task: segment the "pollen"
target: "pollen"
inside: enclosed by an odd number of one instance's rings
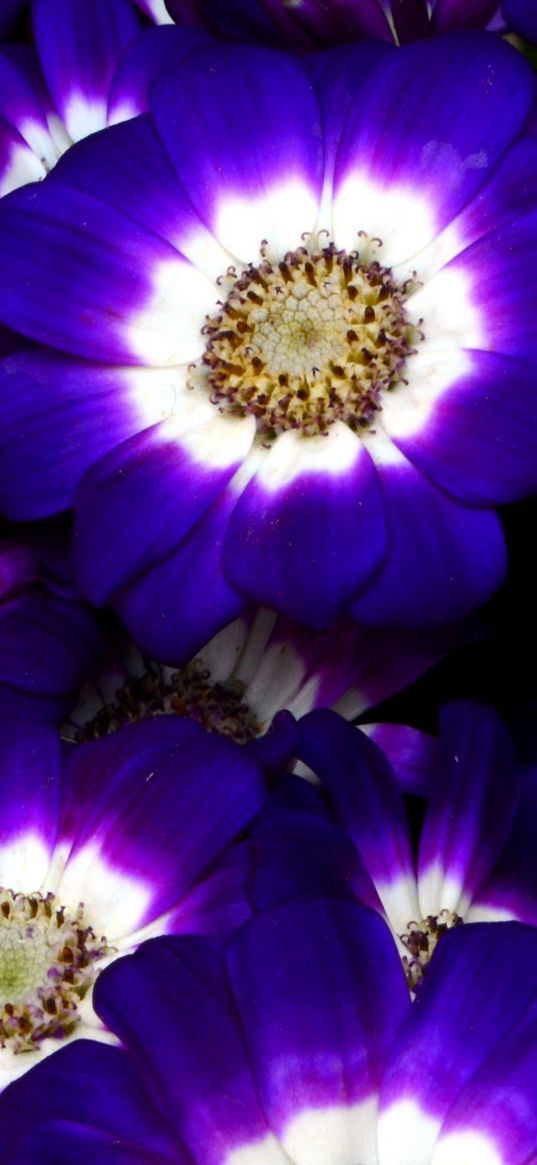
[[[409,922],[407,932],[399,936],[401,941],[408,951],[408,955],[403,957],[403,964],[408,985],[413,994],[417,991],[426,973],[427,968],[438,943],[448,930],[463,924],[463,919],[455,913],[443,909],[437,916],[430,915],[425,920]]]
[[[239,680],[215,681],[199,657],[179,669],[161,668],[149,661],[144,675],[131,677],[115,694],[115,699],[104,706],[76,732],[76,741],[81,742],[100,738],[127,724],[163,714],[173,714],[190,717],[202,725],[207,731],[230,737],[241,745],[263,733],[263,727],[244,698],[245,688]]]
[[[240,416],[254,414],[261,437],[267,442],[288,429],[299,430],[305,437],[323,434],[338,419],[355,431],[370,425],[382,406],[382,395],[402,381],[406,359],[414,353],[422,332],[407,319],[404,303],[417,287],[414,276],[403,283],[396,282],[390,269],[379,262],[380,242],[361,235],[361,249],[351,252],[340,250],[322,233],[303,236],[302,245],[276,262],[265,242],[260,249],[261,259],[257,266],[249,265],[239,276],[233,267],[218,281],[228,294],[215,314],[207,317],[203,330],[207,345],[201,361],[190,369],[189,387],[204,386],[219,409]]]
[[[37,1050],[41,1041],[47,1038],[63,1038],[74,1030],[79,1020],[78,1005],[92,984],[96,973],[95,963],[109,951],[105,938],[98,939],[91,928],[84,923],[83,905],[71,911],[61,906],[53,894],[42,895],[38,893],[27,895],[0,888],[0,1046],[17,1053]]]

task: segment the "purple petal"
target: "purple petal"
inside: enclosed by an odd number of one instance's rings
[[[142,1156],[118,1156],[118,1165],[131,1161],[145,1165],[169,1161],[186,1165],[180,1145],[170,1131],[167,1123],[154,1107],[126,1052],[93,1041],[83,1040],[71,1044],[47,1059],[5,1091],[0,1098],[0,1147],[3,1160],[23,1165],[35,1160],[82,1165],[89,1160],[82,1155],[85,1144],[90,1154],[95,1147],[91,1138],[97,1137],[99,1163],[115,1163],[116,1157],[108,1155],[111,1145],[118,1143],[124,1155],[128,1151]],[[31,1150],[43,1152],[42,1158],[31,1156]],[[51,1146],[55,1147],[52,1156],[45,1155]]]
[[[237,502],[225,540],[225,568],[232,581],[256,600],[316,629],[326,629],[360,586],[378,567],[386,550],[383,506],[376,475],[369,456],[357,437],[341,424],[331,429],[327,436],[304,439],[289,431],[279,437]]]
[[[150,722],[131,725],[110,737],[71,749],[64,803],[63,837],[74,841],[60,889],[96,912],[108,937],[125,935],[178,906],[184,894],[257,813],[265,797],[261,773],[245,751],[227,739],[209,734],[188,719],[164,716]],[[121,897],[114,880],[125,882],[125,891]]]
[[[0,240],[11,277],[0,291],[0,312],[5,322],[31,337],[77,355],[113,363],[166,365],[187,362],[197,356],[202,343],[200,325],[214,295],[211,283],[180,256],[176,250],[118,212],[91,197],[53,182],[21,190],[0,204]]]
[[[433,34],[442,34],[465,28],[476,28],[485,27],[492,19],[498,10],[498,0],[467,0],[436,0],[433,10],[431,23]]]
[[[535,42],[537,38],[537,14],[532,4],[525,0],[502,0],[501,8],[503,17],[509,26],[522,37],[531,42]]]
[[[358,730],[331,711],[318,710],[304,717],[298,724],[298,755],[317,775],[328,792],[337,822],[352,839],[394,928],[404,934],[410,920],[418,916],[418,909],[412,848],[403,800],[395,775],[381,752]]]
[[[168,915],[166,927],[168,933],[193,933],[219,937],[227,935],[241,925],[252,915],[249,890],[250,868],[251,860],[247,843],[239,843],[229,848],[204,875],[202,880],[197,883],[185,894],[179,908]]]
[[[278,253],[298,247],[303,232],[314,229],[322,179],[319,113],[307,75],[297,60],[259,50],[222,46],[193,51],[152,89],[152,107],[158,129],[181,182],[199,215],[229,252],[247,261],[254,261],[265,238]],[[236,134],[236,110],[241,108],[241,133]]]
[[[357,853],[349,838],[329,822],[303,813],[284,812],[261,817],[250,836],[250,846],[252,853],[252,868],[250,884],[251,901],[257,910],[265,910],[284,901],[297,897],[333,896],[352,899],[357,878]],[[359,900],[368,902],[375,901],[374,887],[369,883],[366,893]]]
[[[405,725],[381,723],[363,726],[368,736],[387,757],[396,775],[404,793],[427,798],[435,781],[438,764],[439,743],[437,737]]]
[[[101,648],[101,632],[94,614],[80,602],[68,601],[47,591],[45,587],[38,585],[0,605],[0,700],[3,717],[8,718],[12,715],[58,725],[71,709],[81,686],[96,661]]]
[[[442,488],[464,501],[478,506],[510,502],[537,490],[537,369],[534,365],[493,352],[466,352],[467,370],[453,380],[439,396],[432,407],[425,401],[425,381],[420,379],[410,409],[406,411],[402,395],[397,413],[388,406],[385,425],[394,443],[413,464]],[[443,364],[443,373],[450,360],[447,354]]]
[[[0,779],[2,802],[6,809],[0,820],[0,885],[28,894],[39,889],[46,879],[52,854],[57,840],[60,808],[60,745],[56,730],[37,723],[5,720],[1,723],[0,742]]]
[[[124,588],[114,600],[114,605],[136,642],[149,656],[170,664],[181,664],[193,658],[204,644],[225,625],[242,613],[247,604],[246,600],[227,580],[222,567],[222,548],[227,524],[236,499],[229,491],[220,496],[174,553]]]
[[[376,915],[349,903],[319,899],[299,899],[265,915],[258,915],[231,940],[228,949],[228,968],[239,1010],[255,1082],[270,1124],[291,1161],[304,1161],[319,1137],[319,1162],[352,1159],[369,1159],[376,1133],[375,1096],[378,1090],[386,1055],[398,1025],[409,1008],[408,992],[388,928]],[[374,951],[374,959],[364,959],[364,951]]]
[[[375,79],[347,119],[338,159],[333,231],[338,245],[354,248],[360,229],[384,240],[384,261],[391,265],[410,258],[423,249],[478,191],[522,126],[534,100],[535,82],[530,70],[512,48],[484,34],[466,34],[408,46],[386,56],[375,71]],[[451,98],[456,88],[457,100]]]
[[[415,627],[434,627],[463,616],[485,601],[502,582],[506,566],[506,548],[499,519],[493,511],[468,508],[455,502],[434,486],[397,453],[390,452],[383,463],[377,463],[389,524],[389,549],[386,562],[352,605],[350,614],[359,621],[379,625]]]
[[[98,980],[95,995],[96,1008],[103,1019],[120,1037],[137,1060],[154,1100],[178,1131],[198,1165],[220,1165],[226,1154],[245,1138],[255,1141],[267,1135],[268,1129],[252,1081],[240,1028],[219,952],[209,940],[168,938],[145,943],[135,955],[115,962]],[[148,996],[152,999],[151,1008],[146,1007]]]
[[[406,1160],[429,1160],[442,1121],[462,1089],[534,1002],[537,970],[537,933],[531,928],[508,923],[462,927],[447,934],[436,951],[429,971],[410,1014],[399,1032],[390,1055],[382,1087],[379,1132],[380,1158],[401,1159],[394,1146],[405,1144]]]
[[[514,918],[537,927],[537,871],[535,861],[537,841],[537,780],[527,777],[523,786],[519,807],[507,842],[489,876],[478,889],[469,912],[469,920]]]
[[[33,0],[32,12],[36,39],[45,76],[57,110],[72,139],[77,140],[106,125],[108,92],[116,66],[122,51],[139,29],[135,11],[128,0],[92,0],[91,9],[75,0]]]
[[[111,127],[103,134],[91,136],[66,153],[52,172],[50,181],[74,188],[103,202],[167,242],[174,248],[183,246],[185,255],[201,268],[216,277],[224,271],[229,262],[229,255],[221,248],[203,225],[177,181],[172,167],[158,138],[151,118],[147,114],[127,123]],[[218,290],[213,286],[209,306],[217,302]]]
[[[441,734],[437,773],[432,784],[419,846],[418,881],[421,916],[436,915],[443,908],[464,915],[477,888],[490,871],[509,835],[519,799],[520,785],[513,746],[503,723],[498,715],[486,707],[461,701],[444,706],[441,715]]]
[[[0,364],[0,415],[5,441],[0,467],[0,503],[5,513],[16,520],[28,520],[58,512],[73,505],[75,491],[83,474],[97,461],[141,429],[146,429],[172,410],[179,375],[167,371],[106,366],[81,361],[42,349],[15,353]],[[19,471],[21,463],[26,467],[23,475]]]
[[[532,290],[527,281],[527,273],[533,263],[537,245],[537,213],[534,200],[531,212],[507,222],[487,234],[451,261],[424,289],[424,296],[435,294],[435,283],[441,288],[443,279],[458,278],[470,287],[475,309],[459,327],[458,343],[470,348],[491,349],[499,353],[534,363],[536,327]],[[420,302],[420,310],[427,308],[423,297]]]
[[[108,121],[113,124],[146,112],[149,108],[149,93],[151,85],[161,73],[177,64],[182,54],[207,41],[206,35],[193,28],[156,27],[148,29],[132,40],[123,54],[112,81],[108,103]]]
[[[186,399],[179,417],[173,417],[133,437],[102,459],[84,477],[77,497],[75,531],[75,562],[81,589],[99,605],[119,588],[169,554],[184,538],[219,496],[240,465],[252,442],[252,430],[247,421],[221,418],[207,402],[197,406]]]

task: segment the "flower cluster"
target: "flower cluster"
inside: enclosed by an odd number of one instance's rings
[[[0,1119],[1,1165],[228,1165],[534,1165],[537,1160],[537,701],[529,659],[535,634],[533,558],[537,472],[537,14],[528,0],[75,0],[3,0],[0,16]]]

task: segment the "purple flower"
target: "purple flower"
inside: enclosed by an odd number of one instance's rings
[[[537,926],[535,861],[534,856],[537,837],[537,788],[534,771],[520,772],[507,730],[495,712],[477,704],[456,702],[443,707],[439,741],[411,731],[384,726],[372,733],[380,744],[385,738],[395,770],[377,745],[329,711],[315,711],[298,722],[297,755],[313,769],[329,799],[333,818],[353,842],[360,867],[351,877],[358,897],[386,917],[398,942],[411,987],[420,983],[437,943],[447,929],[471,922],[517,920]],[[424,818],[415,852],[410,823],[400,787],[425,796]]]
[[[224,933],[250,914],[247,892],[248,854],[244,843],[232,844],[260,809],[265,793],[261,773],[253,759],[229,740],[207,735],[200,726],[185,719],[168,718],[131,726],[103,741],[61,748],[56,732],[42,725],[12,726],[4,720],[0,737],[0,782],[3,809],[0,834],[0,1087],[27,1070],[41,1057],[57,1049],[59,1041],[82,1035],[111,1040],[91,1007],[93,981],[102,968],[147,937],[174,932]]]
[[[81,588],[97,605],[112,598],[124,621],[144,642],[172,608],[183,613],[187,656],[245,609],[248,596],[312,627],[325,629],[343,608],[367,624],[424,627],[454,619],[483,601],[500,584],[505,568],[505,543],[493,506],[533,492],[537,482],[534,347],[536,319],[527,272],[536,238],[536,140],[523,132],[535,100],[535,79],[520,55],[500,41],[472,33],[393,50],[372,44],[317,57],[310,66],[280,54],[224,46],[194,50],[152,89],[152,114],[96,134],[69,151],[45,182],[16,192],[0,204],[0,238],[7,274],[0,288],[0,319],[42,344],[3,360],[0,421],[7,441],[0,462],[0,501],[11,518],[38,517],[76,504],[75,555]]]
[[[147,87],[155,75],[201,38],[194,29],[141,30],[140,22],[131,0],[94,0],[89,4],[75,0],[33,0],[32,7],[35,46],[4,44],[0,48],[0,195],[44,177],[73,143],[100,129],[136,115],[147,108]]]
[[[221,631],[191,659],[174,658],[174,634],[184,641],[181,612],[171,612],[160,638],[162,664],[147,657],[121,633],[109,638],[105,652],[91,676],[88,671],[80,696],[63,727],[63,736],[76,740],[98,738],[131,721],[169,713],[193,717],[208,730],[220,732],[240,742],[258,738],[266,732],[277,713],[284,710],[297,718],[317,707],[331,706],[351,720],[414,680],[450,649],[474,633],[467,624],[436,633],[378,631],[341,621],[324,633],[312,633],[265,608],[251,608]]]
[[[300,899],[246,923],[222,948],[204,939],[156,939],[103,973],[96,988],[96,1006],[103,1022],[121,1040],[121,1048],[76,1042],[16,1083],[0,1098],[0,1143],[4,1165],[76,1164],[96,1158],[101,1165],[297,1165],[476,1165],[516,1165],[533,1160],[537,1145],[535,1013],[537,972],[537,933],[519,924],[480,925],[447,935],[416,1004],[411,1005],[395,951],[383,920],[351,903]]]

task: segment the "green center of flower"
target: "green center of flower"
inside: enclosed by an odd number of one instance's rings
[[[206,730],[230,737],[239,743],[245,743],[261,734],[264,729],[244,699],[245,686],[239,681],[214,682],[201,660],[196,659],[176,671],[154,668],[149,663],[147,673],[129,679],[127,683],[116,691],[114,701],[104,706],[76,734],[77,741],[86,741],[102,737],[129,723],[164,714],[173,714],[190,717],[200,723]]]
[[[413,921],[408,924],[408,931],[399,936],[409,954],[403,957],[403,964],[408,985],[412,993],[417,991],[423,979],[430,961],[438,943],[444,934],[450,929],[463,924],[463,919],[455,913],[444,909],[436,916],[431,915],[419,922]]]
[[[84,924],[83,906],[70,911],[60,905],[54,895],[35,893],[27,895],[0,888],[0,1045],[16,1053],[35,1050],[44,1038],[63,1037],[74,1029],[79,1019],[76,1008],[95,978],[95,962],[106,954],[110,948],[104,938],[98,939],[91,928]]]
[[[285,430],[294,429],[309,437],[323,433],[336,421],[341,420],[354,430],[369,426],[382,406],[382,395],[401,381],[406,360],[423,334],[408,319],[403,305],[418,285],[413,278],[400,285],[389,270],[374,258],[381,244],[364,236],[361,252],[338,250],[322,233],[304,237],[303,245],[277,262],[270,258],[268,244],[261,245],[261,262],[247,267],[239,276],[233,267],[218,281],[227,293],[225,301],[205,325],[206,348],[201,362],[190,370],[189,387],[204,386],[219,409],[241,416],[253,413],[263,440],[270,440]]]

